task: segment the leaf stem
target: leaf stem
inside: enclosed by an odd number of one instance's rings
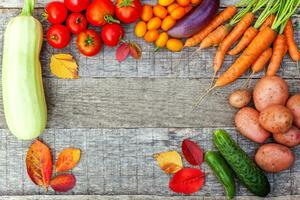
[[[20,15],[23,16],[32,16],[32,15],[34,8],[35,4],[35,0],[25,0],[24,3],[22,11]]]

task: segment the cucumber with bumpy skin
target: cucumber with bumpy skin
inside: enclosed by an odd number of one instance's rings
[[[267,178],[262,171],[248,156],[224,130],[218,130],[214,132],[214,142],[219,151],[236,174],[240,181],[253,193],[258,196],[265,197],[270,191],[270,185]]]

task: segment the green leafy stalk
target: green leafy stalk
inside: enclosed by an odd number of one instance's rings
[[[241,18],[245,16],[252,8],[255,5],[256,1],[257,0],[248,0],[247,2],[247,6],[238,12],[229,23],[230,26],[233,26],[241,20]]]
[[[24,0],[24,4],[21,14],[21,16],[32,16],[32,15],[34,8],[35,4],[35,0]]]
[[[276,13],[278,11],[280,4],[280,0],[279,1],[277,0],[269,0],[265,8],[260,15],[257,20],[255,24],[254,23],[254,28],[258,29],[268,17],[272,14]]]

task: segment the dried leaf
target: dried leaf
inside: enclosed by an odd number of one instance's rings
[[[59,78],[68,79],[75,79],[79,78],[78,73],[78,66],[72,55],[68,54],[54,54],[56,55],[52,55],[51,60],[50,66],[51,70],[51,73]]]
[[[191,194],[200,190],[202,187],[205,181],[205,175],[200,169],[188,168],[184,168],[182,169],[176,173],[170,181],[169,186],[171,190],[177,193]]]
[[[55,177],[55,178],[51,180],[50,184],[53,189],[54,190],[58,192],[66,192],[74,188],[76,181],[75,177],[71,174],[62,174]]]
[[[185,139],[182,144],[182,151],[185,158],[190,164],[195,166],[197,165],[201,165],[203,161],[203,152],[201,148],[194,142],[188,139]]]
[[[170,174],[176,173],[178,171],[183,168],[182,160],[180,155],[178,152],[174,151],[170,151],[168,152],[164,152],[157,154],[154,155],[154,157],[157,161],[160,167],[165,173]]]
[[[58,158],[56,162],[56,172],[60,172],[70,170],[74,168],[76,166],[80,159],[80,155],[81,153],[80,149],[70,148],[66,148],[68,149],[64,149],[60,154],[59,152]]]
[[[128,43],[124,43],[120,45],[116,51],[116,60],[117,58],[118,62],[122,62],[122,61],[126,60],[126,59],[128,56],[130,52],[130,47]]]
[[[130,55],[135,59],[140,59],[142,55],[142,51],[140,47],[137,43],[131,42],[130,45]]]
[[[31,179],[36,185],[44,187],[47,190],[49,186],[51,177],[52,175],[52,157],[51,152],[48,146],[38,140],[35,140],[31,145],[27,153],[26,160],[27,173]]]

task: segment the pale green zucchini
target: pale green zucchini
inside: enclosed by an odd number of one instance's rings
[[[2,70],[2,88],[4,111],[7,125],[10,130],[18,139],[29,140],[38,137],[45,129],[47,118],[47,111],[42,79],[41,64],[39,59],[43,38],[43,30],[40,22],[32,16],[35,2],[34,0],[25,0],[24,6],[21,14],[10,21],[5,31],[4,40]]]

